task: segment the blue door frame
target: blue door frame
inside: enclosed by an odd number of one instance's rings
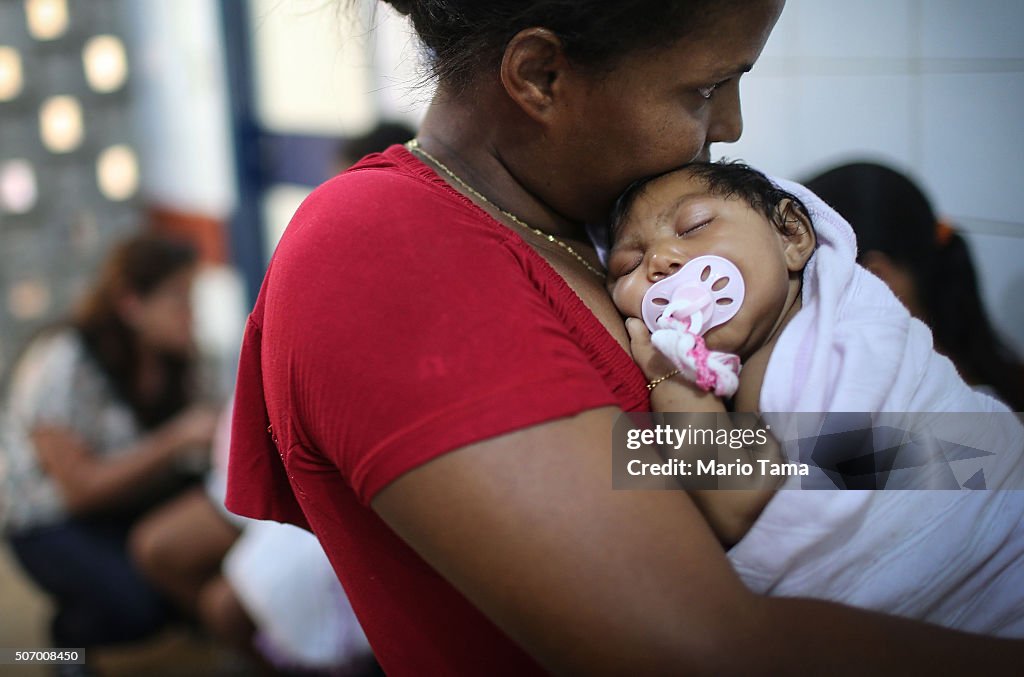
[[[252,55],[251,8],[249,0],[219,0],[224,43],[234,170],[237,189],[237,205],[228,222],[228,242],[231,259],[242,275],[248,292],[250,304],[254,302],[263,279],[268,258],[263,215],[261,205],[265,191],[274,184],[283,183],[316,186],[330,176],[334,169],[340,139],[336,137],[275,133],[262,128],[258,117],[255,98],[255,77]]]

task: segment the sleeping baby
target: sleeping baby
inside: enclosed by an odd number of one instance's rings
[[[947,359],[934,351],[929,330],[902,306],[885,284],[857,265],[854,232],[837,213],[800,185],[772,179],[740,163],[697,163],[634,185],[620,198],[612,224],[613,243],[608,257],[608,285],[614,302],[626,318],[634,357],[650,382],[652,408],[664,412],[755,412],[769,418],[772,412],[920,412],[948,414],[974,412],[985,416],[983,449],[1000,449],[980,491],[900,490],[804,491],[772,488],[747,491],[694,491],[691,495],[729,551],[733,565],[749,587],[762,594],[824,598],[986,634],[1024,637],[1024,491],[1005,490],[1024,487],[1024,429],[1000,402],[967,386]]]

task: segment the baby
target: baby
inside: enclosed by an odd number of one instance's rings
[[[985,416],[983,449],[999,449],[982,485],[990,489],[1022,487],[1024,430],[1003,404],[966,386],[949,361],[933,350],[929,329],[911,316],[883,283],[855,263],[856,245],[850,225],[802,185],[772,180],[743,164],[699,163],[634,185],[620,198],[613,221],[607,280],[613,300],[627,319],[634,357],[650,382],[652,408],[665,412],[724,412],[728,410],[756,412],[977,412]],[[764,594],[820,597],[989,634],[1024,637],[1024,491],[695,491],[691,495],[729,550],[730,561],[750,588]]]
[[[778,336],[801,306],[802,272],[815,247],[815,235],[807,210],[799,198],[772,184],[764,175],[742,164],[704,163],[635,185],[620,199],[613,225],[614,244],[610,251],[608,283],[614,303],[628,318],[641,318],[643,298],[652,285],[672,275],[697,256],[720,255],[737,267],[746,286],[740,309],[728,322],[712,329],[703,337],[709,349],[737,355],[745,367],[735,397],[735,410],[756,411],[765,367]],[[658,393],[660,405],[678,404],[684,408],[658,407],[664,411],[724,411],[724,405],[688,387],[682,380],[664,380]],[[637,358],[649,379],[657,379],[673,368],[654,351],[640,350]],[[641,327],[637,320],[628,322],[634,340]]]
[[[779,335],[801,307],[802,271],[815,248],[815,235],[806,208],[798,197],[772,184],[765,176],[743,164],[702,163],[635,185],[620,198],[613,221],[613,245],[609,253],[608,284],[614,302],[627,319],[635,359],[651,381],[653,409],[664,412],[726,412],[725,402],[716,395],[733,395],[733,410],[759,412],[758,400],[768,360]],[[653,347],[642,322],[644,297],[652,286],[679,272],[690,260],[709,255],[723,257],[743,279],[742,303],[731,319],[696,338],[732,368],[718,372],[716,380],[703,389],[678,372],[686,367]],[[764,491],[701,491],[691,494],[720,539],[730,545],[740,540],[774,492]],[[665,336],[659,347],[666,348],[672,332],[666,329],[655,333]],[[741,379],[734,378],[740,363],[744,364]]]

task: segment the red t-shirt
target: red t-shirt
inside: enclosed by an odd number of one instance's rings
[[[322,542],[384,670],[390,675],[532,674],[540,667],[397,537],[369,506],[376,493],[404,473],[449,451],[511,431],[607,405],[638,411],[649,407],[643,374],[565,282],[519,235],[496,222],[399,145],[383,153],[371,156],[316,190],[300,207],[277,248],[245,332],[237,385],[229,471],[228,508],[247,516],[289,522],[312,529]]]

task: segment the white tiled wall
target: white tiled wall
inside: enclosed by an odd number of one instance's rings
[[[952,220],[967,236],[979,272],[987,310],[1008,339],[1024,354],[1024,61],[1024,0],[790,0],[755,70],[744,78],[742,87],[745,129],[741,142],[717,148],[716,154],[742,159],[775,174],[799,179],[832,165],[854,159],[869,159],[890,163],[917,179],[931,196],[938,212]]]
[[[1021,31],[1024,8],[1019,0],[916,0],[912,5],[919,5],[921,56],[925,58],[982,58],[1021,59],[1024,54]],[[884,4],[898,4],[884,0]],[[815,4],[815,0],[811,0],[806,4]]]

